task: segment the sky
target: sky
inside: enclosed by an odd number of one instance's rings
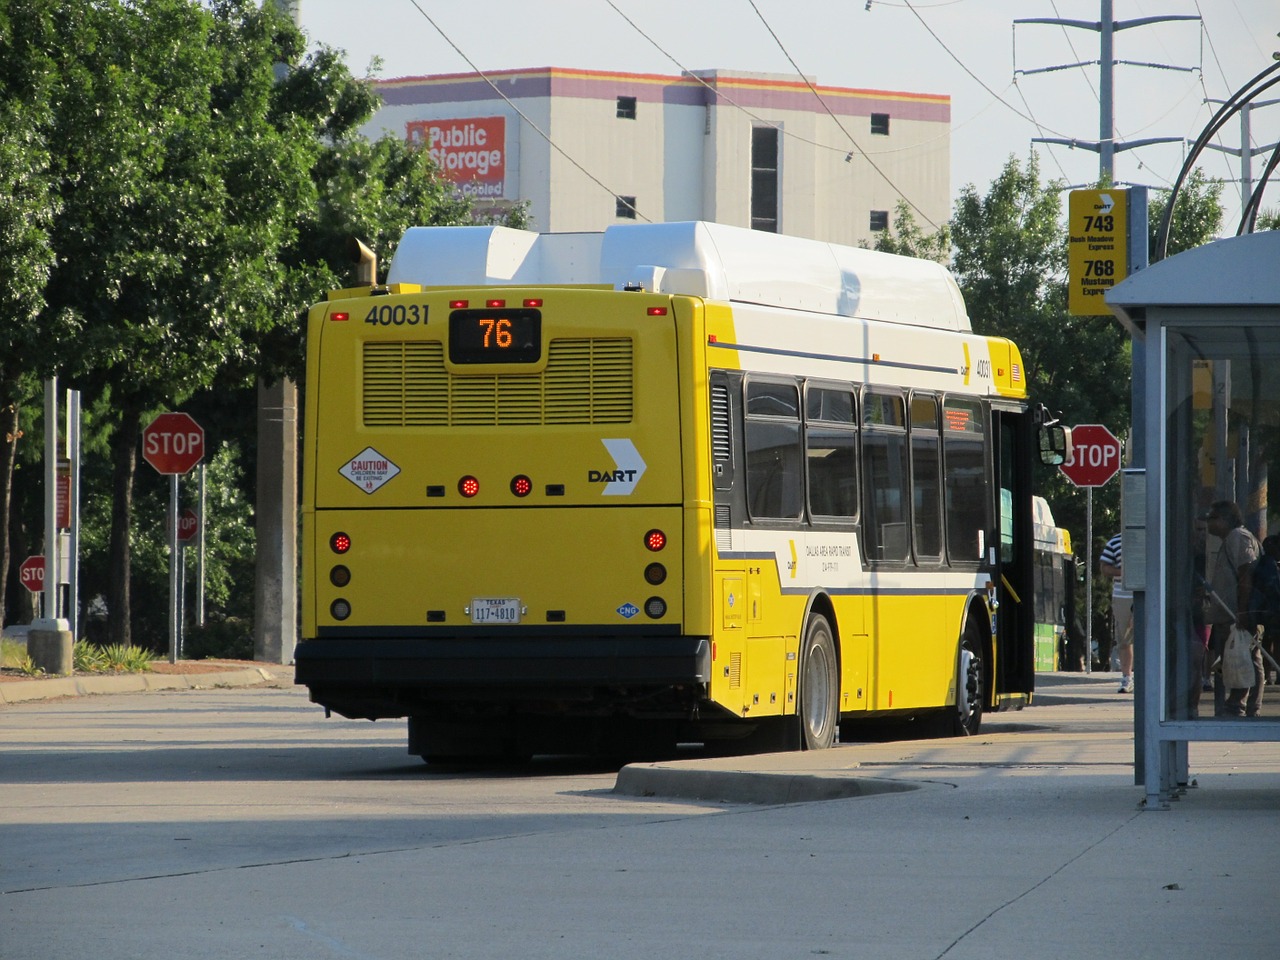
[[[1035,137],[1099,140],[1099,32],[1044,24],[1014,24],[1015,19],[1040,18],[1098,21],[1103,0],[679,0],[298,0],[302,26],[312,42],[343,49],[353,74],[365,76],[374,57],[381,58],[380,78],[518,68],[555,67],[678,75],[682,70],[723,69],[809,77],[820,85],[949,94],[952,102],[952,194],[971,184],[983,195],[1012,155],[1024,163],[1035,147],[1044,179],[1091,187],[1099,177],[1097,152],[1031,143]],[[1201,22],[1179,21],[1124,28],[1115,34],[1115,67],[1114,115],[1118,142],[1167,136],[1179,140],[1117,152],[1115,180],[1158,188],[1172,185],[1187,155],[1182,141],[1197,138],[1218,107],[1205,100],[1224,100],[1273,63],[1272,53],[1280,50],[1280,0],[1113,0],[1113,18],[1120,23],[1156,16],[1201,16]],[[1224,235],[1234,234],[1239,220],[1241,159],[1225,152],[1206,150],[1199,164],[1210,177],[1223,179]],[[1251,111],[1251,145],[1270,148],[1280,137],[1280,102]],[[1242,133],[1239,119],[1231,119],[1215,142],[1238,150]],[[1280,174],[1264,199],[1264,209],[1280,209]],[[1253,177],[1260,175],[1270,151],[1253,156]],[[1084,68],[1031,72],[1083,61]],[[1280,100],[1280,84],[1262,97]],[[1183,69],[1151,68],[1135,64],[1160,64]]]

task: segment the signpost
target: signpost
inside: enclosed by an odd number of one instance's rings
[[[1093,488],[1103,486],[1115,476],[1121,465],[1122,445],[1105,425],[1087,424],[1073,427],[1071,432],[1072,444],[1071,456],[1058,468],[1076,486],[1086,488],[1086,656],[1086,672],[1090,672],[1092,657],[1092,612]]]
[[[1105,292],[1127,277],[1129,271],[1128,222],[1129,193],[1124,189],[1072,190],[1069,196],[1068,235],[1069,313],[1081,316],[1104,316],[1110,314],[1104,299]]]
[[[179,540],[179,476],[187,473],[204,458],[204,430],[190,415],[180,412],[167,412],[159,415],[142,431],[143,459],[160,473],[171,477],[169,519],[170,571],[170,663],[176,663],[180,655],[181,641],[180,631],[179,580],[181,545],[186,540]],[[194,526],[198,528],[198,517]]]

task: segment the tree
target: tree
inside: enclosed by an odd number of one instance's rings
[[[1208,243],[1217,236],[1222,227],[1223,211],[1220,200],[1223,187],[1222,181],[1208,179],[1200,168],[1196,168],[1188,175],[1179,192],[1171,222],[1167,252],[1168,256]],[[1148,230],[1148,250],[1154,255],[1157,233],[1168,203],[1168,195],[1163,193],[1152,199],[1149,205]]]
[[[892,229],[880,232],[873,249],[878,251],[932,260],[945,265],[949,264],[952,252],[951,233],[949,224],[943,224],[940,229],[931,234],[926,234],[915,221],[910,205],[905,200],[898,200]]]
[[[52,2],[36,0],[6,4],[0,11],[0,621],[4,615],[11,557],[10,532],[13,480],[19,440],[24,436],[19,415],[23,405],[38,393],[39,380],[51,369],[51,329],[37,320],[44,305],[44,290],[55,259],[49,233],[57,205],[48,176],[50,156],[46,135],[50,118]]]
[[[59,110],[52,125],[53,173],[62,205],[51,231],[59,259],[49,283],[45,315],[66,321],[74,334],[61,344],[60,358],[93,398],[109,396],[115,417],[109,590],[110,640],[130,643],[130,536],[136,455],[143,413],[179,403],[214,381],[223,364],[244,362],[258,333],[281,321],[270,306],[283,274],[275,255],[296,229],[297,213],[312,201],[310,169],[319,148],[307,124],[289,113],[273,115],[274,63],[300,54],[303,40],[286,21],[246,0],[217,0],[208,10],[189,0],[80,0],[74,15],[59,19]]]

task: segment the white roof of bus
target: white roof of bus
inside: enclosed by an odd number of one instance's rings
[[[633,285],[650,292],[699,296],[711,300],[744,302],[959,331],[971,329],[961,294],[949,272],[936,262],[706,222],[611,225],[601,233],[536,233],[497,226],[413,227],[404,234],[389,268],[388,282],[453,287],[496,285],[608,285],[620,290]]]

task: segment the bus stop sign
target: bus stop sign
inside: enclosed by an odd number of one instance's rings
[[[1121,443],[1106,426],[1093,424],[1075,426],[1071,433],[1071,457],[1059,466],[1059,470],[1077,487],[1098,487],[1106,484],[1120,469],[1121,459]]]
[[[160,473],[182,475],[187,473],[204,457],[204,430],[190,415],[180,412],[169,412],[158,415],[143,431],[143,459]]]

